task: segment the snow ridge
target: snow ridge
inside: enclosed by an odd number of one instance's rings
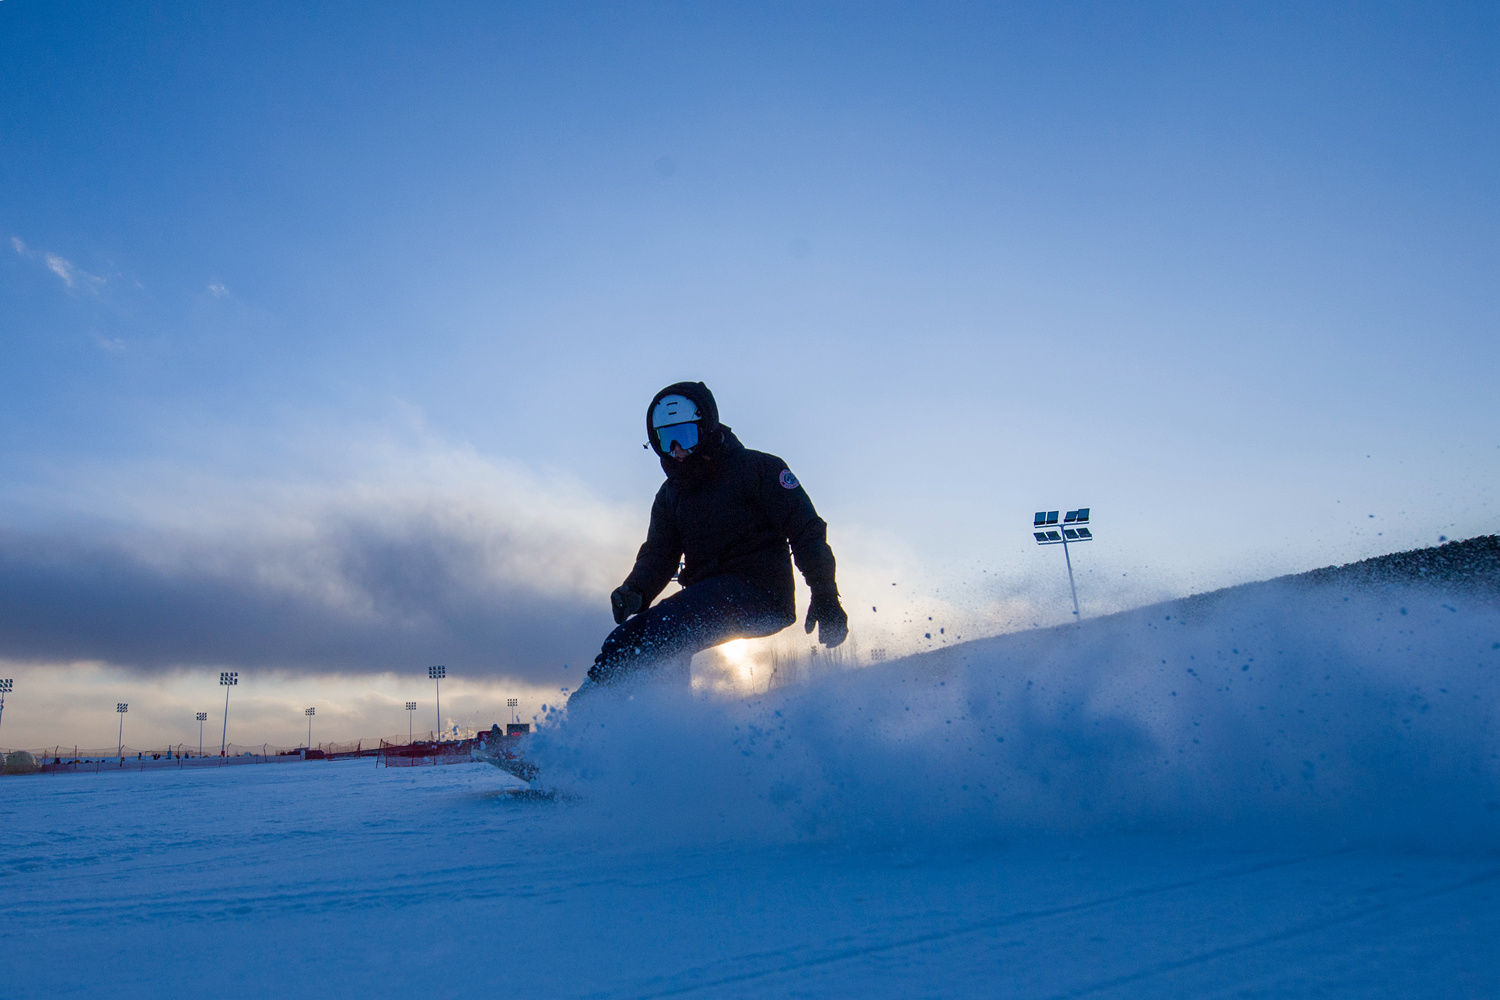
[[[674,842],[851,840],[902,846],[1141,831],[1209,835],[1261,843],[1372,844],[1450,849],[1493,848],[1500,840],[1500,752],[1494,735],[1500,696],[1500,610],[1484,597],[1394,586],[1372,591],[1305,585],[1261,588],[1205,609],[1171,605],[1069,628],[1005,636],[847,673],[745,702],[713,701],[644,688],[626,702],[547,726],[538,734],[536,756],[558,786],[579,795],[572,819],[580,834]]]

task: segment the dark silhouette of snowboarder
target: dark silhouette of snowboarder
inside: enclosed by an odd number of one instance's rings
[[[647,409],[647,434],[667,476],[653,502],[647,536],[624,583],[610,595],[616,625],[573,698],[647,673],[687,681],[692,654],[732,639],[769,636],[796,622],[793,558],[812,592],[804,627],[830,648],[847,638],[848,624],[835,581],[835,559],[826,539],[826,527],[797,478],[779,457],[745,448],[727,425],[720,424],[716,400],[703,382],[678,382],[657,392]],[[682,590],[652,604],[676,575]]]

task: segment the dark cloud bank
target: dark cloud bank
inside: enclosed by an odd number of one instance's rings
[[[345,524],[320,533],[313,545],[282,540],[266,547],[160,539],[157,548],[109,537],[73,537],[0,531],[0,658],[45,662],[96,660],[149,674],[191,667],[257,667],[299,671],[361,673],[404,670],[439,662],[459,666],[467,673],[551,683],[561,666],[588,660],[610,625],[603,596],[548,592],[494,570],[495,554],[507,551],[506,538],[469,538],[450,524],[419,522],[390,525]],[[534,551],[537,545],[515,538],[513,551]]]

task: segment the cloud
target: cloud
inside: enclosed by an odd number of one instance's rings
[[[581,594],[534,592],[523,579],[494,573],[493,547],[521,543],[514,539],[483,539],[438,522],[416,520],[399,526],[358,523],[332,527],[300,546],[289,543],[273,549],[246,550],[225,539],[219,552],[190,546],[155,561],[113,541],[0,535],[0,647],[8,658],[32,660],[99,660],[150,674],[197,665],[263,667],[292,671],[361,673],[387,671],[430,660],[461,662],[469,673],[550,679],[567,658],[577,659],[601,638],[609,623],[599,602]]]
[[[0,530],[0,658],[41,662],[98,661],[146,674],[206,665],[354,674],[400,670],[416,663],[449,662],[469,673],[547,684],[555,682],[563,664],[586,665],[611,625],[603,596],[628,566],[638,520],[592,499],[581,487],[482,458],[462,448],[368,458],[377,470],[360,480],[260,482],[139,469],[96,480],[93,490],[73,493],[74,502],[91,510],[58,513],[51,524]]]
[[[47,253],[42,256],[49,270],[61,278],[70,289],[76,287],[76,269],[72,263],[59,255],[52,253]]]
[[[68,259],[55,252],[35,250],[29,247],[21,238],[13,236],[10,241],[17,254],[25,259],[41,261],[46,268],[60,279],[70,291],[81,290],[96,294],[108,281],[104,278],[90,273],[78,267]]]
[[[111,337],[95,332],[94,339],[96,346],[107,353],[122,353],[127,350],[128,344],[120,337]]]

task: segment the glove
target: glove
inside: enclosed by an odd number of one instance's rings
[[[819,642],[829,647],[836,647],[846,639],[848,634],[848,618],[839,601],[836,589],[824,591],[814,592],[811,599],[805,623],[805,631],[810,634],[817,625]]]
[[[610,598],[614,620],[617,625],[623,624],[626,619],[640,611],[644,602],[643,596],[632,588],[628,586],[621,586],[613,591]]]

